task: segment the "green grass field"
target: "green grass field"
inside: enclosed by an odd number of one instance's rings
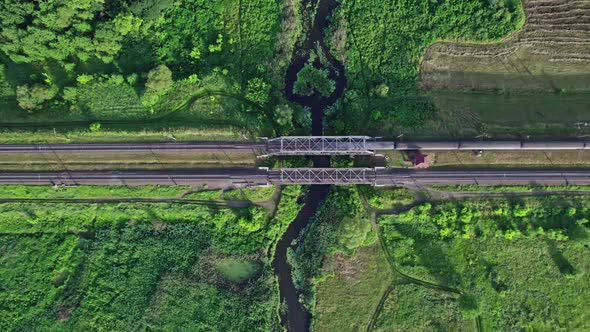
[[[588,198],[560,197],[507,199],[439,203],[435,205],[425,204],[396,216],[383,216],[379,221],[385,243],[392,256],[393,262],[403,272],[413,277],[433,283],[456,288],[463,292],[462,296],[422,290],[415,287],[406,287],[393,295],[377,320],[377,328],[388,329],[389,324],[402,324],[402,330],[429,330],[437,326],[455,330],[472,330],[476,317],[480,317],[485,330],[503,331],[524,330],[583,330],[588,328],[588,276],[585,272],[590,264],[586,254],[589,245],[587,223],[588,211]],[[412,311],[425,296],[438,305],[432,310],[423,311],[427,315],[418,315]],[[442,296],[448,300],[436,301]],[[406,307],[403,303],[416,303]]]
[[[313,331],[363,331],[369,323],[375,310],[387,288],[393,280],[391,272],[387,267],[387,262],[378,245],[370,247],[360,247],[351,258],[343,255],[336,255],[326,258],[326,269],[333,272],[328,278],[316,285],[317,290],[315,312],[313,323]]]
[[[394,1],[365,1],[345,0],[336,12],[331,29],[333,37],[332,42],[333,53],[338,54],[344,61],[348,83],[348,89],[337,110],[329,118],[330,129],[335,133],[354,133],[393,137],[420,126],[438,114],[430,96],[420,92],[418,88],[420,62],[426,49],[437,40],[453,40],[487,42],[501,39],[520,28],[525,20],[521,1],[423,1],[419,2],[408,0]]]
[[[388,253],[387,259],[377,246],[356,248],[353,254],[344,254],[336,249],[342,235],[329,232],[329,220],[316,221],[314,230],[321,230],[323,239],[328,237],[332,250],[326,250],[326,240],[322,240],[323,256],[313,259],[318,262],[310,277],[314,281],[314,329],[324,331],[336,326],[342,331],[370,330],[375,331],[475,331],[478,324],[486,331],[513,331],[517,330],[548,331],[583,331],[589,328],[588,297],[590,290],[587,271],[590,266],[588,255],[588,197],[551,196],[493,199],[475,199],[422,204],[408,211],[393,215],[382,215],[378,220],[379,229]],[[456,289],[460,294],[448,291],[444,287]],[[386,198],[394,192],[381,192]],[[348,195],[348,201],[355,201],[354,195]]]
[[[587,135],[590,130],[584,123],[589,121],[587,110],[590,106],[590,96],[586,93],[513,93],[507,94],[488,92],[477,93],[445,91],[434,91],[433,100],[439,110],[439,119],[424,124],[423,128],[408,133],[409,137],[426,138],[436,137],[445,138],[453,138],[457,137],[474,138],[480,135],[485,135],[494,139],[517,138],[545,139],[574,138]]]
[[[0,204],[0,277],[4,296],[0,297],[0,329],[5,330],[89,330],[103,331],[125,330],[132,326],[142,329],[175,330],[205,330],[224,331],[231,330],[266,331],[279,329],[278,312],[278,292],[267,253],[298,211],[299,188],[292,187],[284,190],[281,202],[282,212],[271,218],[268,211],[259,207],[240,209],[215,208],[198,205],[160,203],[144,204],[74,204],[68,203],[36,204],[20,203]],[[72,197],[176,197],[187,188],[146,187],[136,188],[99,187],[89,191],[86,187],[61,188],[57,194],[44,187],[0,187],[3,196],[18,197]],[[269,189],[260,193],[250,191],[245,194],[261,197],[269,196]]]

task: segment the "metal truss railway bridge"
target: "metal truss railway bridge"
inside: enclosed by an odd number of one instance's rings
[[[74,184],[139,185],[147,184],[190,185],[215,183],[226,185],[245,186],[278,184],[321,185],[344,185],[355,184],[409,186],[436,184],[479,184],[484,185],[519,184],[590,184],[590,170],[480,170],[424,170],[372,168],[279,168],[273,169],[263,169],[191,170],[170,170],[150,171],[144,170],[122,171],[72,171],[50,172],[0,172],[0,184]],[[50,151],[63,153],[78,152],[115,152],[126,153],[139,151],[252,150],[267,156],[371,155],[384,150],[530,150],[590,150],[590,141],[562,141],[540,142],[500,141],[417,142],[403,142],[379,141],[366,136],[298,136],[273,138],[262,142],[208,142],[103,144],[0,145],[0,153],[20,153],[27,154],[39,151]]]

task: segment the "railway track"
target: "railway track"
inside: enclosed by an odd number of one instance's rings
[[[432,151],[454,151],[458,150],[473,151],[550,150],[590,150],[590,141],[541,141],[537,142],[507,141],[418,141],[410,142],[378,141],[366,136],[311,136],[309,137],[281,137],[264,141],[248,141],[244,142],[216,141],[173,142],[153,143],[99,143],[77,144],[0,144],[0,153],[22,154],[38,152],[82,153],[103,152],[186,152],[229,151],[252,151],[260,155],[369,155],[379,151],[395,150],[400,151],[425,150]]]
[[[0,153],[20,153],[43,152],[66,152],[77,153],[100,152],[190,152],[228,150],[252,150],[254,151],[266,149],[266,144],[259,142],[232,142],[226,141],[202,142],[179,142],[157,143],[100,143],[76,144],[0,144]]]
[[[144,171],[140,170],[107,172],[101,171],[47,172],[0,172],[0,184],[43,185],[124,185],[128,186],[149,185],[175,185],[223,187],[235,186],[239,187],[269,185],[311,184],[330,185],[370,184],[378,186],[394,186],[411,187],[433,185],[481,185],[485,186],[498,185],[590,185],[590,170],[445,170],[372,169],[342,169],[297,169],[301,177],[280,175],[284,171],[292,175],[294,169],[241,169]]]

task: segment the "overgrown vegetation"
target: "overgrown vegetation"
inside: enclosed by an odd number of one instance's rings
[[[587,321],[587,291],[588,277],[585,271],[589,263],[586,252],[589,245],[587,219],[590,215],[587,198],[559,197],[547,197],[516,200],[479,200],[434,204],[426,203],[401,214],[381,217],[379,223],[385,244],[394,262],[403,273],[425,281],[459,289],[464,294],[460,296],[433,289],[426,289],[415,286],[395,286],[376,322],[375,330],[389,330],[389,326],[398,326],[400,330],[422,331],[436,325],[455,330],[474,329],[474,318],[481,317],[484,330],[504,331],[525,330],[570,330],[583,329]],[[416,311],[426,306],[430,309]]]
[[[376,234],[372,232],[370,222],[361,203],[357,191],[353,186],[349,188],[335,188],[319,209],[312,221],[304,232],[295,251],[290,253],[290,262],[294,269],[293,276],[296,287],[301,291],[305,305],[313,312],[315,301],[315,287],[317,283],[329,277],[333,272],[324,269],[324,263],[328,256],[340,253],[349,256],[353,255],[357,247],[374,244],[376,240]]]
[[[2,101],[0,108],[3,122],[50,124],[56,121],[83,121],[108,122],[159,117],[189,102],[181,111],[189,115],[158,123],[159,128],[172,124],[204,128],[214,124],[237,125],[248,131],[272,130],[275,120],[270,109],[283,100],[281,92],[283,73],[287,63],[274,59],[291,47],[296,36],[282,32],[283,1],[241,0],[214,2],[200,0],[164,1],[147,0],[108,2],[101,0],[79,0],[67,2],[49,1],[36,5],[31,2],[7,0],[0,15],[0,46]]]
[[[435,41],[443,39],[481,41],[497,40],[518,29],[525,20],[521,2],[510,0],[414,1],[410,0],[376,1],[345,0],[338,9],[333,20],[332,30],[334,35],[343,36],[342,30],[346,31],[345,43],[333,43],[333,48],[345,46],[346,52],[335,50],[336,54],[344,54],[346,70],[349,86],[341,105],[340,111],[333,113],[329,123],[335,133],[379,133],[392,135],[395,130],[419,127],[422,123],[435,117],[436,111],[430,98],[417,93],[418,66],[425,49]]]
[[[140,328],[172,330],[234,330],[265,331],[278,329],[278,292],[267,254],[291,220],[292,214],[277,214],[273,219],[265,209],[258,207],[239,209],[215,208],[210,206],[178,204],[39,204],[12,203],[0,205],[0,277],[4,292],[0,300],[0,330],[125,330],[132,326]],[[297,211],[298,186],[285,189],[281,204],[285,211]]]
[[[342,233],[335,231],[344,225],[342,216],[354,215],[360,221],[367,216],[361,207],[360,198],[352,188],[338,188],[327,200],[291,258],[296,264],[296,277],[309,307],[314,310],[314,328],[324,332],[337,325],[342,330],[368,329],[378,331],[475,330],[479,323],[484,330],[500,331],[529,330],[573,330],[585,328],[589,317],[585,309],[589,304],[587,297],[589,280],[586,271],[590,265],[587,255],[590,210],[587,197],[581,196],[559,196],[461,200],[413,205],[409,201],[392,203],[407,205],[407,210],[394,215],[382,215],[377,220],[383,248],[387,250],[387,259],[374,247],[357,246],[352,251],[341,245],[354,232],[369,240],[372,236],[363,231]],[[375,192],[366,188],[360,192],[377,206],[388,207],[396,190]],[[359,298],[370,311],[358,309]]]
[[[330,96],[335,89],[335,85],[334,81],[330,80],[328,76],[329,73],[327,69],[318,69],[311,63],[306,63],[299,73],[297,75],[297,80],[294,85],[293,92],[301,95],[310,96],[316,93],[324,97]]]

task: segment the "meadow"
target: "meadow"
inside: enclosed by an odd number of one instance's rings
[[[419,67],[423,54],[432,43],[441,40],[452,40],[489,42],[501,39],[520,28],[524,22],[524,12],[520,1],[424,1],[418,2],[406,0],[390,1],[365,1],[345,0],[337,10],[331,29],[334,37],[330,39],[333,51],[345,64],[348,85],[348,89],[338,108],[329,118],[330,129],[335,133],[380,135],[390,137],[398,135],[399,131],[418,127],[435,117],[437,112],[431,97],[418,91]]]
[[[304,294],[309,294],[310,307],[314,310],[314,331],[329,331],[334,325],[343,331],[426,331],[449,330],[459,331],[570,330],[584,330],[588,328],[587,295],[590,290],[587,271],[590,264],[587,254],[590,243],[588,239],[588,199],[584,196],[510,197],[505,198],[453,200],[434,203],[413,203],[408,200],[385,204],[374,196],[389,196],[386,190],[354,194],[353,189],[336,189],[322,209],[333,212],[326,217],[316,219],[307,238],[301,240],[304,249],[294,255],[302,260]],[[369,230],[356,233],[367,239],[378,236],[379,241],[356,241],[356,246],[343,247],[340,243],[350,237],[336,231],[349,222],[334,209],[335,205],[345,211],[355,211],[355,229]],[[376,224],[371,228],[370,211],[364,210],[361,197],[376,204],[373,208],[396,207],[396,214],[377,215]],[[516,191],[523,191],[527,188],[512,188]]]
[[[376,322],[375,330],[389,330],[390,325],[399,326],[401,330],[431,330],[441,326],[457,330],[471,330],[478,324],[485,330],[507,331],[533,329],[552,330],[587,329],[587,308],[588,277],[585,272],[589,264],[586,253],[588,249],[588,199],[554,195],[553,197],[448,202],[433,204],[425,203],[400,214],[380,217],[379,222],[383,240],[393,262],[402,273],[433,284],[458,290],[460,294],[433,289],[422,289],[405,286],[395,292],[386,302]],[[415,310],[422,303],[433,308],[420,314]]]
[[[12,203],[0,204],[0,276],[4,295],[0,299],[0,329],[5,330],[91,330],[102,331],[125,330],[132,326],[139,329],[224,331],[233,329],[255,331],[280,330],[278,315],[278,288],[269,262],[273,245],[298,211],[299,187],[290,187],[284,190],[280,205],[282,212],[274,215],[263,207],[232,209],[193,204],[151,203],[118,204]],[[65,190],[59,196],[108,196],[177,197],[185,188],[146,187],[140,188],[105,188],[90,192],[81,187]],[[3,196],[12,193],[12,197],[55,196],[44,187],[2,187]],[[249,197],[268,198],[269,190],[258,193],[251,190],[243,193]],[[205,192],[212,198],[220,198],[218,193]]]

